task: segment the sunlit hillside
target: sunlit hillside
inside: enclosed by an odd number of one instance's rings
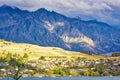
[[[53,56],[64,56],[67,58],[65,59],[70,59],[72,57],[84,57],[88,59],[93,59],[98,60],[96,59],[104,58],[104,57],[97,55],[89,55],[78,52],[67,51],[60,48],[52,47],[43,47],[35,45],[20,43],[9,42],[2,40],[0,40],[0,51],[1,55],[5,53],[9,53],[7,52],[15,54],[16,53],[22,55],[25,53],[27,53],[29,55],[29,59],[32,60],[37,60],[37,59],[41,57],[39,56],[48,56],[46,57]]]

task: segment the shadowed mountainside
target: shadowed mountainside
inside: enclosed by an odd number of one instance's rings
[[[92,53],[97,53],[101,54],[102,53],[119,52],[120,50],[120,37],[119,39],[120,32],[119,30],[105,23],[99,22],[95,20],[88,21],[84,21],[78,18],[70,18],[62,15],[53,11],[51,11],[51,12],[43,8],[33,12],[24,11],[19,9],[15,7],[10,7],[5,5],[1,7],[0,8],[0,38],[8,41],[12,41],[22,43],[27,43],[34,44],[42,46],[59,47],[67,50],[78,51],[83,51],[85,50]]]

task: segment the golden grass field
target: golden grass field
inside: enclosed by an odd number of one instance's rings
[[[29,56],[29,60],[36,60],[40,58],[40,56],[48,56],[46,57],[53,56],[64,56],[68,57],[64,59],[70,59],[72,57],[85,57],[86,59],[97,60],[103,58],[101,59],[105,59],[105,57],[98,55],[89,55],[78,52],[68,51],[64,50],[60,48],[52,47],[43,47],[35,45],[22,43],[17,43],[9,42],[2,40],[0,40],[0,53],[8,53],[8,52],[13,54],[18,53],[16,54],[24,55],[24,53],[27,53]]]

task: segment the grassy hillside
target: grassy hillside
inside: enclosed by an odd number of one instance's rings
[[[25,53],[27,53],[29,55],[29,59],[31,60],[35,60],[39,58],[41,57],[39,56],[48,56],[46,57],[53,56],[66,56],[67,58],[65,59],[70,59],[72,57],[84,57],[88,59],[92,59],[96,60],[101,58],[105,58],[104,57],[96,55],[89,55],[78,52],[67,51],[60,48],[52,47],[43,47],[35,45],[28,44],[18,43],[9,42],[2,40],[0,40],[0,52],[1,54],[0,55],[2,55],[2,53],[9,53],[7,52],[15,54],[16,53],[22,55]]]

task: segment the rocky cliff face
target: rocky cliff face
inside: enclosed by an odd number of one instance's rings
[[[60,47],[67,50],[80,51],[86,50],[87,51],[95,53],[100,53],[98,54],[104,53],[115,52],[120,51],[120,40],[119,35],[120,37],[120,31],[105,23],[99,22],[94,20],[88,21],[84,21],[80,19],[76,18],[70,18],[57,13],[53,11],[51,12],[43,8],[38,10],[34,12],[30,12],[21,10],[17,8],[13,8],[8,6],[4,6],[0,7],[0,38],[5,40],[18,42],[35,44],[43,46],[49,46]]]

